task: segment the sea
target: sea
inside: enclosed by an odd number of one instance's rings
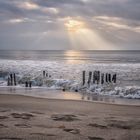
[[[101,98],[105,96],[106,97],[119,98],[123,99],[138,100],[140,99],[140,51],[137,50],[125,51],[118,50],[114,51],[101,51],[85,50],[81,51],[67,50],[33,50],[19,51],[11,50],[13,51],[7,50],[0,50],[0,90],[8,88],[14,88],[18,90],[21,89],[25,89],[25,81],[31,81],[32,85],[32,90],[42,90],[44,95],[46,90],[52,91],[57,90],[61,91],[64,90],[68,92],[79,92],[77,94],[85,94],[93,96],[97,96]],[[93,72],[98,71],[103,74],[110,73],[111,75],[116,74],[117,76],[116,83],[110,82],[104,82],[104,84],[97,83],[93,83],[92,78],[90,84],[88,84],[89,72]],[[16,77],[16,86],[8,86],[7,83],[9,75],[15,73]],[[85,80],[85,84],[83,86],[83,70],[86,74]]]

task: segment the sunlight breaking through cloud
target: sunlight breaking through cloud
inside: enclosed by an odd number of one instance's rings
[[[74,19],[73,19],[69,17],[70,18],[66,18],[64,22],[65,22],[64,24],[67,29],[71,45],[73,49],[87,49],[102,50],[100,49],[108,50],[113,48],[115,46],[111,44],[106,41],[93,29],[92,30],[87,27],[85,22],[80,20]]]

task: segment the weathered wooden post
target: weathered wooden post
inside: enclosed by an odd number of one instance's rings
[[[83,82],[83,87],[85,84],[85,76],[86,72],[84,70],[83,73],[83,80],[82,78]]]
[[[114,74],[112,78],[112,80],[115,84],[116,83],[117,77],[116,76],[118,75]]]
[[[87,82],[89,86],[91,82],[92,73],[90,70],[88,80]]]
[[[108,80],[111,84],[111,74],[109,72],[108,76]]]
[[[14,85],[16,86],[16,76],[14,72],[14,79],[13,77],[14,81]]]
[[[66,90],[64,86],[62,90],[64,93]]]
[[[106,78],[105,79],[107,84],[108,82],[108,73],[106,73]]]
[[[101,83],[103,86],[104,82],[104,73],[102,73],[101,76]]]
[[[12,87],[13,83],[13,76],[14,75],[10,74],[10,78],[11,82],[10,81]]]
[[[48,77],[48,73],[46,73],[46,77]]]
[[[78,92],[78,89],[75,89],[75,92]]]
[[[114,77],[114,83],[116,83],[117,79],[117,74],[115,74]]]
[[[28,87],[28,82],[26,80],[25,85],[25,87]]]
[[[45,71],[43,71],[43,77],[45,77]]]
[[[32,81],[29,82],[29,86],[31,89],[32,85]]]
[[[7,81],[8,79],[7,83],[7,86],[10,86],[10,78],[9,75]]]
[[[100,82],[100,71],[97,71],[97,84],[101,83]]]
[[[95,79],[96,81],[95,76],[95,70],[93,73],[93,84],[95,84]]]

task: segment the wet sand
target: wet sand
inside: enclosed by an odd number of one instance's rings
[[[67,100],[47,99],[40,98],[30,97],[19,95],[8,95],[0,94],[0,140],[140,140],[140,106],[117,105],[102,103],[82,101]]]
[[[99,95],[91,94],[83,92],[83,93],[78,92],[66,91],[64,92],[60,90],[50,90],[43,87],[44,88],[29,88],[21,87],[23,88],[15,87],[0,87],[0,94],[20,95],[35,97],[42,98],[53,99],[57,99],[74,100],[78,100],[94,102],[100,102],[116,104],[129,105],[139,105],[140,107],[140,100],[138,99],[133,99],[121,98],[113,96],[105,95]]]

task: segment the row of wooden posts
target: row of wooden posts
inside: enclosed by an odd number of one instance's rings
[[[7,84],[7,86],[16,86],[17,85],[17,81],[16,74],[15,73],[11,73],[10,75],[9,73]],[[32,82],[30,81],[26,81],[25,83],[25,87],[32,87]]]
[[[14,86],[15,85],[16,87],[17,83],[16,78],[16,74],[14,72],[13,74],[11,73],[8,77],[7,85],[10,86]]]
[[[32,81],[26,81],[25,83],[25,87],[30,87],[31,89],[32,85]]]
[[[16,74],[14,73],[10,73],[12,74],[9,74],[7,82],[7,86],[16,86],[17,84]],[[26,81],[25,83],[25,87],[32,87],[32,82],[30,81]],[[51,75],[50,75],[45,71],[43,71],[43,77],[51,77]]]
[[[116,83],[117,78],[117,74],[115,73],[116,74],[106,73],[101,73],[100,71],[96,71],[92,72],[90,71],[88,75],[87,83],[88,85],[93,84],[99,84],[103,85],[105,83]],[[8,77],[7,85],[10,86],[16,86],[17,84],[16,78],[16,74],[15,73],[11,73]],[[83,73],[82,84],[85,85],[86,83],[86,71],[83,71]],[[25,87],[32,87],[32,82],[30,81],[26,81],[25,83]],[[43,71],[43,77],[51,77],[51,75],[47,75],[49,74],[45,72],[47,71]]]
[[[116,74],[106,73],[101,73],[100,71],[96,71],[92,72],[90,71],[88,76],[87,83],[89,85],[93,83],[94,84],[99,84],[103,85],[105,83],[116,83],[117,78],[117,74],[115,73]],[[86,71],[83,71],[83,76],[82,80],[83,78],[82,84],[85,85],[86,83]]]
[[[50,79],[51,75],[47,74],[49,73],[45,71],[43,71],[43,77],[49,77]]]

